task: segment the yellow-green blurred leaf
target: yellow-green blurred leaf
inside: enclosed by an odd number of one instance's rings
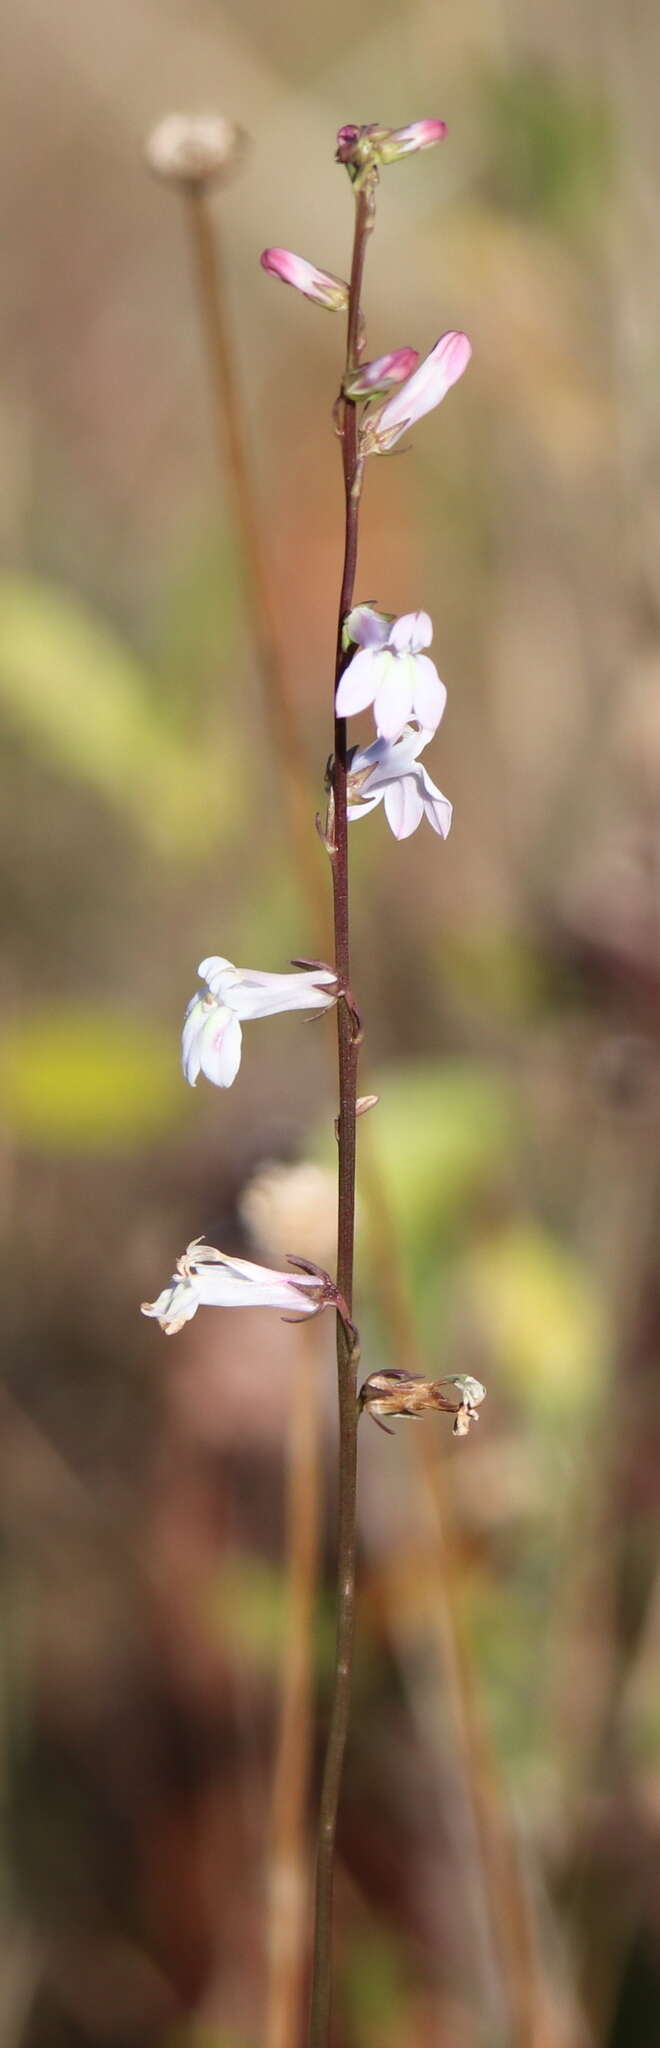
[[[590,1274],[576,1257],[539,1225],[523,1221],[499,1230],[469,1253],[461,1281],[508,1391],[530,1409],[570,1416],[596,1400],[602,1388],[608,1356],[604,1306]]]
[[[286,1623],[288,1592],[286,1578],[281,1568],[266,1559],[242,1554],[225,1558],[215,1572],[208,1588],[207,1619],[219,1634],[227,1650],[267,1671],[276,1670],[279,1665]]]
[[[532,58],[503,73],[485,73],[482,82],[483,132],[488,153],[487,190],[503,206],[572,232],[606,204],[610,195],[614,158],[614,125],[610,106],[602,94],[574,86],[548,64]]]
[[[289,1608],[289,1590],[287,1578],[282,1569],[264,1557],[242,1553],[225,1558],[214,1573],[207,1589],[205,1608],[207,1622],[220,1637],[228,1652],[270,1674],[279,1672],[285,1639]],[[315,1622],[315,1659],[322,1674],[332,1669],[334,1660],[335,1626],[334,1605],[320,1601]]]
[[[544,981],[544,963],[527,940],[509,929],[460,928],[442,936],[442,971],[452,991],[468,1007],[483,1015],[484,1004],[493,1016],[524,1017],[541,1009],[546,992]]]
[[[35,1013],[0,1033],[0,1089],[3,1121],[17,1140],[47,1150],[128,1150],[159,1134],[178,1116],[186,1113],[186,1096],[170,1034],[143,1020],[50,1005],[47,1010]]]
[[[369,1123],[370,1140],[383,1177],[392,1213],[404,1247],[418,1259],[437,1254],[439,1242],[455,1229],[475,1193],[498,1177],[515,1152],[517,1119],[509,1085],[490,1069],[466,1062],[417,1062],[411,1067],[398,1065],[369,1075],[369,1084],[381,1097]]]
[[[111,804],[124,810],[158,852],[194,854],[227,837],[235,820],[241,780],[232,727],[227,730],[221,756],[209,755],[208,742],[174,731],[141,663],[113,631],[60,589],[27,579],[7,578],[0,585],[0,702],[14,725],[28,735],[35,748],[62,772],[95,788]]]
[[[410,2010],[407,1974],[403,1949],[397,1945],[392,1929],[364,1930],[353,1934],[347,1942],[341,1968],[341,1995],[361,2048],[394,2048],[394,2043],[408,2038],[406,2023]]]

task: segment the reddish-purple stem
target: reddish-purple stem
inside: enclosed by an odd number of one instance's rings
[[[334,1686],[320,1805],[310,2036],[310,2048],[328,2048],[331,2003],[332,1905],[337,1813],[349,1713],[354,1631],[357,1443],[357,1355],[341,1319],[337,1316],[337,1359],[340,1442],[339,1466],[337,1626]],[[338,1243],[337,1290],[352,1311],[355,1208],[357,1049],[353,1021],[346,1003],[340,1002],[337,1009],[339,1088]],[[347,816],[347,721],[335,716],[333,783],[334,807],[334,839],[332,857],[335,962],[339,985],[350,990],[349,872]],[[359,453],[356,403],[344,399],[342,445],[345,497],[345,549],[339,608],[333,699],[346,659],[343,649],[343,624],[352,604],[357,559],[359,511],[363,464]],[[357,195],[349,305],[346,368],[350,371],[359,361],[362,337],[360,300],[366,245],[373,214],[373,192],[368,186]]]

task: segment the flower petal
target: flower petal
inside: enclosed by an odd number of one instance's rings
[[[213,994],[222,998],[224,997],[224,987],[228,980],[232,984],[238,971],[232,962],[221,956],[207,956],[199,965],[197,971],[200,978],[205,981]]]
[[[226,1001],[233,1014],[243,1020],[261,1018],[291,1011],[330,1008],[336,1000],[336,977],[332,969],[319,969],[283,974],[269,974],[244,970],[236,988],[227,992]]]
[[[386,164],[413,152],[427,148],[444,139],[447,133],[447,124],[441,119],[426,118],[407,125],[401,129],[390,131],[385,142],[380,145],[379,153],[381,161]]]
[[[408,775],[390,783],[384,793],[384,806],[387,819],[394,836],[399,840],[403,840],[412,834],[418,827],[424,814],[424,803],[414,776]]]
[[[451,827],[453,812],[452,804],[435,785],[426,771],[420,764],[419,772],[423,793],[424,812],[429,823],[439,836],[446,840]]]
[[[410,347],[404,347],[360,365],[344,378],[342,387],[345,396],[354,400],[382,395],[395,388],[412,374],[419,361],[418,352]]]
[[[347,805],[347,818],[350,823],[367,815],[382,801],[384,793],[383,789],[379,789],[369,796],[367,789],[359,800],[349,801]]]
[[[269,1306],[296,1313],[315,1313],[318,1306],[318,1282],[315,1276],[291,1276],[258,1264],[222,1253],[211,1247],[202,1246],[199,1255],[200,1263],[194,1267],[194,1280],[199,1292],[200,1305],[235,1307],[246,1306]],[[204,1254],[213,1251],[213,1259],[205,1258]]]
[[[239,1018],[223,1005],[209,1009],[207,1020],[199,1036],[199,1054],[201,1070],[214,1085],[221,1087],[231,1087],[241,1063],[242,1033]]]
[[[371,796],[377,788],[380,792],[388,782],[399,778],[401,774],[409,771],[422,749],[433,736],[433,732],[421,730],[407,724],[395,740],[379,738],[365,749],[355,749],[351,757],[349,776],[349,791],[352,778],[362,776],[366,772],[369,780],[362,784],[361,793]]]
[[[385,673],[374,698],[374,715],[378,735],[387,740],[396,739],[409,718],[412,709],[414,680],[414,658],[403,655],[385,654],[380,658]]]
[[[166,1334],[173,1334],[192,1318],[200,1305],[200,1289],[194,1277],[175,1275],[152,1304],[147,1302],[141,1304],[141,1312],[147,1316],[157,1318]]]
[[[201,1070],[199,1047],[200,1034],[207,1020],[209,1009],[208,1000],[202,996],[194,996],[187,1007],[182,1036],[182,1067],[184,1076],[189,1085],[194,1086]]]
[[[471,358],[471,343],[463,332],[451,331],[440,338],[430,353],[413,374],[385,403],[368,416],[370,445],[386,450],[412,425],[441,402],[449,390],[465,371]]]
[[[433,626],[429,615],[424,611],[420,611],[403,615],[396,620],[390,631],[388,644],[398,653],[416,653],[431,644],[433,636]]]
[[[355,654],[341,676],[336,695],[336,710],[339,717],[349,717],[364,709],[373,702],[382,668],[383,656],[377,648],[365,647]]]
[[[446,687],[439,677],[434,664],[428,656],[421,654],[414,657],[414,669],[413,706],[415,715],[422,727],[434,731],[439,724],[443,715],[447,698]]]

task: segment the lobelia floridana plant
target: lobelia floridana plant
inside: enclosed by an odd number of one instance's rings
[[[331,1307],[336,1315],[339,1424],[339,1497],[337,1631],[334,1684],[320,1806],[309,2048],[328,2048],[331,2009],[332,1897],[337,1810],[348,1722],[354,1631],[357,1452],[358,1422],[363,1412],[387,1430],[390,1421],[444,1410],[454,1416],[454,1435],[465,1435],[478,1417],[486,1389],[468,1374],[432,1381],[398,1369],[373,1371],[358,1389],[359,1340],[353,1310],[357,1117],[378,1100],[357,1094],[358,1054],[363,1033],[351,983],[348,826],[383,804],[394,837],[405,840],[425,818],[439,837],[447,838],[453,810],[420,759],[442,720],[447,692],[429,652],[434,630],[425,610],[394,616],[369,603],[354,603],[361,498],[366,460],[387,454],[414,425],[441,402],[469,364],[471,349],[466,334],[445,332],[422,361],[409,345],[368,360],[362,300],[363,275],[381,170],[444,139],[445,123],[430,118],[393,131],[375,124],[342,127],[337,138],[336,159],[348,172],[355,202],[353,244],[347,281],[284,249],[267,248],[260,259],[264,269],[324,309],[346,314],[346,356],[333,417],[341,448],[345,504],[344,552],[332,686],[334,743],[326,775],[326,822],[316,821],[331,864],[335,964],[298,959],[286,975],[238,968],[222,956],[208,956],[197,970],[205,988],[192,997],[185,1016],[182,1046],[183,1074],[193,1087],[201,1074],[221,1089],[233,1085],[241,1060],[243,1022],[292,1010],[336,1009],[338,1048],[338,1237],[336,1277],[290,1254],[288,1273],[245,1261],[195,1240],[154,1302],[142,1305],[169,1336],[178,1332],[200,1307],[267,1307],[298,1321]],[[192,187],[197,175],[177,131],[166,135],[159,154],[177,158],[176,176]],[[367,746],[349,745],[347,721],[371,707],[377,737]],[[224,129],[210,138],[220,160],[229,146]],[[153,168],[173,176],[163,165],[152,149]]]

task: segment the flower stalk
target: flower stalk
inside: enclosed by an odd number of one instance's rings
[[[333,1884],[337,1813],[349,1714],[354,1638],[357,1454],[357,1349],[344,1322],[337,1316],[337,1363],[340,1444],[339,1453],[338,1570],[336,1656],[333,1694],[320,1804],[310,2035],[310,2048],[326,2048],[330,2024]],[[337,1290],[352,1311],[355,1217],[357,1067],[359,1049],[346,1003],[337,1008],[339,1099],[338,1136],[338,1243]],[[335,969],[339,985],[351,987],[348,834],[348,783],[349,757],[346,720],[335,711],[332,779],[333,829],[329,850],[332,868]],[[363,460],[359,451],[357,401],[344,395],[341,404],[341,440],[345,498],[345,545],[339,606],[333,701],[350,653],[344,646],[344,621],[352,606],[356,571]],[[370,179],[357,193],[349,297],[345,385],[359,364],[363,334],[361,295],[366,248],[373,221],[375,179]]]

